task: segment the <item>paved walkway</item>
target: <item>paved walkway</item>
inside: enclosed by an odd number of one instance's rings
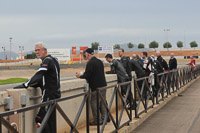
[[[200,79],[199,79],[195,82],[182,93],[178,96],[176,97],[172,100],[166,105],[165,106],[150,117],[132,132],[135,133],[200,133]]]

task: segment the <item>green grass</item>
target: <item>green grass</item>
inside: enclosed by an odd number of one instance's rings
[[[23,78],[11,78],[4,80],[0,80],[0,85],[9,84],[18,83],[25,82],[29,79]]]

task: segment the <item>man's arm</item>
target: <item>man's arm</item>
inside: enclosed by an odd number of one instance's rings
[[[43,81],[43,77],[46,72],[48,69],[50,64],[50,60],[48,59],[46,59],[42,64],[41,66],[33,77],[26,82],[21,85],[14,87],[14,89],[21,88],[28,88],[30,86],[38,86],[38,84],[39,84]]]
[[[92,69],[93,65],[92,67],[93,64],[89,62],[88,62],[86,66],[86,68],[84,74],[79,77],[82,79],[86,79],[86,80],[90,79],[90,75],[92,74]]]

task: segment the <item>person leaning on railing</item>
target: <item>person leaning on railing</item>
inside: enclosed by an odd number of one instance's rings
[[[35,44],[35,52],[38,59],[39,57],[42,61],[40,67],[36,73],[31,79],[24,83],[18,86],[14,87],[14,89],[23,88],[28,88],[29,86],[34,87],[40,87],[42,91],[42,102],[44,102],[59,98],[61,97],[60,86],[60,68],[58,60],[50,55],[47,55],[47,48],[44,43],[40,42]],[[43,132],[48,133],[55,133],[57,132],[56,125],[56,109],[54,108],[52,113],[47,123],[44,128]],[[50,106],[48,105],[49,106],[44,106],[40,108],[39,112],[36,117],[35,120],[38,127],[40,127],[40,125],[42,122]]]
[[[94,53],[93,49],[89,48],[85,51],[85,59],[88,60],[89,60],[86,66],[85,71],[84,73],[78,72],[76,72],[76,76],[77,78],[86,79],[89,84],[89,88],[90,87],[92,92],[91,95],[90,102],[92,110],[93,117],[93,121],[89,123],[91,124],[89,125],[97,125],[97,89],[98,88],[107,86],[107,85],[104,72],[104,66],[101,60],[97,59],[94,55]],[[104,120],[106,112],[106,109],[103,104],[101,100],[99,100],[100,110],[100,119],[99,123],[102,124]],[[100,92],[106,101],[106,90],[104,90]]]
[[[114,59],[113,58],[111,54],[107,54],[105,57],[107,62],[111,63],[110,64],[111,69],[110,71],[106,71],[106,74],[116,74],[117,76],[118,83],[121,83],[129,81],[129,77],[127,73],[122,65],[118,60]],[[127,89],[127,85],[122,85],[121,88],[121,93],[124,98],[126,95]],[[128,103],[127,108],[130,109],[134,109],[135,107],[134,102],[132,103],[127,101]],[[128,99],[132,99],[134,97],[130,97],[132,96],[132,93],[129,93],[128,95]],[[129,105],[132,104],[132,106]]]

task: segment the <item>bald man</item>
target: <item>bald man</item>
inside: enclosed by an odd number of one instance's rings
[[[168,64],[167,63],[161,56],[161,55],[160,51],[157,51],[156,53],[157,59],[162,67],[166,70],[164,71],[168,71],[169,67],[168,69]]]
[[[169,70],[177,69],[177,61],[175,57],[174,58],[174,53],[171,53],[170,55],[169,66]]]

